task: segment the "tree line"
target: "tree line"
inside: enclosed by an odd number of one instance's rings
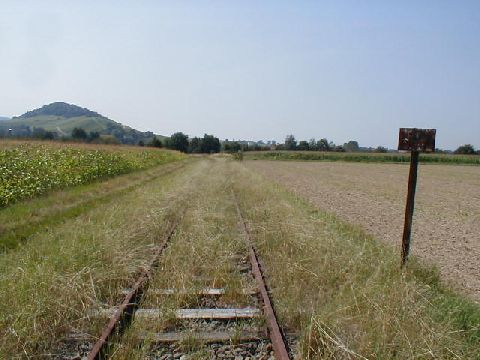
[[[226,140],[222,142],[218,138],[213,135],[204,134],[203,138],[197,137],[190,138],[182,132],[177,132],[163,139],[153,135],[149,141],[139,140],[137,146],[146,146],[176,150],[186,153],[216,153],[221,152],[232,153],[236,153],[240,151],[261,151],[276,150],[299,151],[344,152],[372,152],[385,153],[389,151],[386,147],[380,146],[373,148],[361,148],[357,141],[352,140],[342,145],[337,145],[333,142],[325,138],[318,140],[314,139],[297,141],[294,135],[290,134],[285,137],[284,143],[268,145],[262,143],[231,141]],[[72,140],[81,142],[115,144],[121,143],[114,135],[102,135],[98,132],[92,131],[88,132],[81,128],[76,127],[72,131],[70,137],[63,136],[60,140]],[[56,132],[48,131],[42,128],[35,128],[31,129],[25,125],[25,134],[21,133],[21,137],[27,137],[45,140],[58,140],[59,138]],[[453,153],[465,155],[480,155],[480,149],[476,150],[474,146],[470,144],[467,144],[459,146]],[[440,149],[436,149],[436,153],[451,153],[451,151],[445,151]],[[8,133],[4,131],[0,133],[0,137],[9,137]]]
[[[162,148],[162,147],[187,153],[217,153],[221,151],[221,144],[219,138],[212,135],[204,134],[203,138],[197,137],[190,138],[185,134],[181,132],[176,132],[169,137],[162,140],[156,137],[146,144],[139,144],[140,146],[144,145]]]
[[[388,148],[381,146],[374,148],[361,148],[357,141],[350,141],[342,145],[338,145],[324,138],[317,141],[313,138],[308,141],[303,140],[297,142],[294,135],[287,135],[284,144],[280,144],[276,145],[275,149],[278,150],[305,151],[322,151],[327,152],[331,151],[338,152],[370,152],[385,153],[389,151]],[[453,153],[455,154],[472,155],[480,155],[480,149],[476,150],[473,145],[469,144],[459,146]],[[440,149],[436,149],[436,152],[441,153],[451,153],[451,151],[445,151]]]

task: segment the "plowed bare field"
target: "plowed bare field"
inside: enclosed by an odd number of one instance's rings
[[[259,172],[269,179],[287,187],[297,194],[309,200],[319,208],[336,214],[347,221],[361,226],[376,237],[398,248],[399,255],[403,225],[408,173],[408,165],[400,164],[377,164],[279,161],[246,161],[246,166]],[[429,263],[437,264],[443,277],[459,290],[472,296],[476,301],[480,301],[480,167],[472,166],[424,165],[420,164],[413,232],[412,253]]]

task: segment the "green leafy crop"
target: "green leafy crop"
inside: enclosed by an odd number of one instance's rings
[[[148,168],[157,165],[181,159],[185,156],[176,152],[154,149],[143,149],[119,147],[115,148],[100,147],[98,148],[85,146],[29,143],[23,143],[7,148],[0,149],[0,207],[4,207],[21,199],[35,196],[51,190],[88,183],[97,179],[112,177],[117,175]]]

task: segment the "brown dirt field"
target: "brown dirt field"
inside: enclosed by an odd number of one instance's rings
[[[347,221],[361,226],[376,237],[398,248],[399,255],[403,226],[408,174],[409,165],[399,164],[381,164],[277,161],[245,161],[246,166],[262,174],[267,178],[289,188],[295,193],[307,199],[319,208],[336,214]],[[412,254],[438,266],[443,277],[455,288],[471,296],[475,301],[480,301],[480,167],[470,166],[426,165],[420,164],[412,238]]]

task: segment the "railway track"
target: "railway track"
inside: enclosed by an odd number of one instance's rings
[[[176,308],[169,316],[174,318],[171,326],[160,332],[156,331],[143,332],[135,334],[136,340],[141,343],[148,343],[149,349],[145,359],[158,360],[190,359],[185,348],[189,345],[202,344],[205,358],[242,360],[247,359],[271,359],[286,360],[290,359],[287,344],[278,323],[256,250],[252,243],[248,229],[238,204],[235,194],[231,192],[238,218],[239,230],[244,238],[247,246],[247,254],[236,254],[229,259],[235,264],[234,268],[245,278],[244,284],[252,285],[237,290],[247,297],[249,305],[241,307],[230,306],[219,299],[229,290],[221,287],[198,286],[193,289],[155,288],[149,287],[154,270],[159,267],[162,255],[181,220],[176,221],[167,231],[161,244],[155,250],[151,262],[140,274],[131,288],[122,290],[123,300],[117,307],[100,310],[91,315],[108,318],[106,324],[96,342],[88,346],[88,355],[78,358],[90,360],[108,359],[113,352],[115,345],[122,341],[122,336],[133,322],[153,323],[163,315],[161,309],[141,307],[143,297],[148,292],[149,296],[165,297],[179,295],[184,295],[195,298],[194,303],[202,305],[195,308]],[[209,283],[209,278],[198,278],[199,283]]]

